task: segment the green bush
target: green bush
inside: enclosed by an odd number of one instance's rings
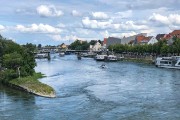
[[[11,69],[6,69],[8,70],[2,71],[0,73],[0,82],[3,83],[8,83],[9,81],[18,77],[18,75],[16,71]]]

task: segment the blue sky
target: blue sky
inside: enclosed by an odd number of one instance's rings
[[[7,38],[12,39],[16,42],[20,44],[32,43],[36,44],[49,45],[57,45],[63,43],[69,44],[77,39],[86,40],[98,39],[103,40],[103,38],[111,36],[122,38],[121,37],[134,35],[140,33],[148,33],[148,35],[155,35],[159,33],[168,33],[176,29],[180,29],[180,0],[114,0],[9,0],[0,0],[1,5],[0,12],[0,34]]]

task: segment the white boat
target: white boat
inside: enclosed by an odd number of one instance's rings
[[[82,57],[88,57],[88,53],[82,53]]]
[[[44,58],[48,58],[48,54],[44,53],[39,53],[35,55],[35,58],[41,59]]]
[[[105,57],[105,60],[108,61],[117,61],[117,56],[113,55],[107,55],[109,56]]]
[[[96,55],[94,54],[96,53],[90,52],[86,53],[82,53],[82,57],[88,57],[92,58]]]
[[[105,59],[106,56],[107,58],[107,55],[96,55],[95,58],[96,61],[104,61]]]
[[[66,54],[64,52],[60,52],[59,55],[61,57],[62,57]]]
[[[180,69],[180,56],[173,56],[171,57],[160,57],[156,58],[155,65],[158,67],[165,68],[176,69]]]

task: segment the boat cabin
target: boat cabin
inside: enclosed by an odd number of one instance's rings
[[[180,69],[180,56],[173,56],[171,57],[160,57],[156,59],[155,65],[158,67],[173,68],[175,68]]]

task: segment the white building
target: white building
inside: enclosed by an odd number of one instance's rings
[[[159,41],[155,38],[157,37],[152,37],[147,44],[154,44],[158,42]]]
[[[101,50],[102,46],[99,42],[95,42],[97,43],[94,45],[90,45],[90,50],[93,51],[97,51]]]

